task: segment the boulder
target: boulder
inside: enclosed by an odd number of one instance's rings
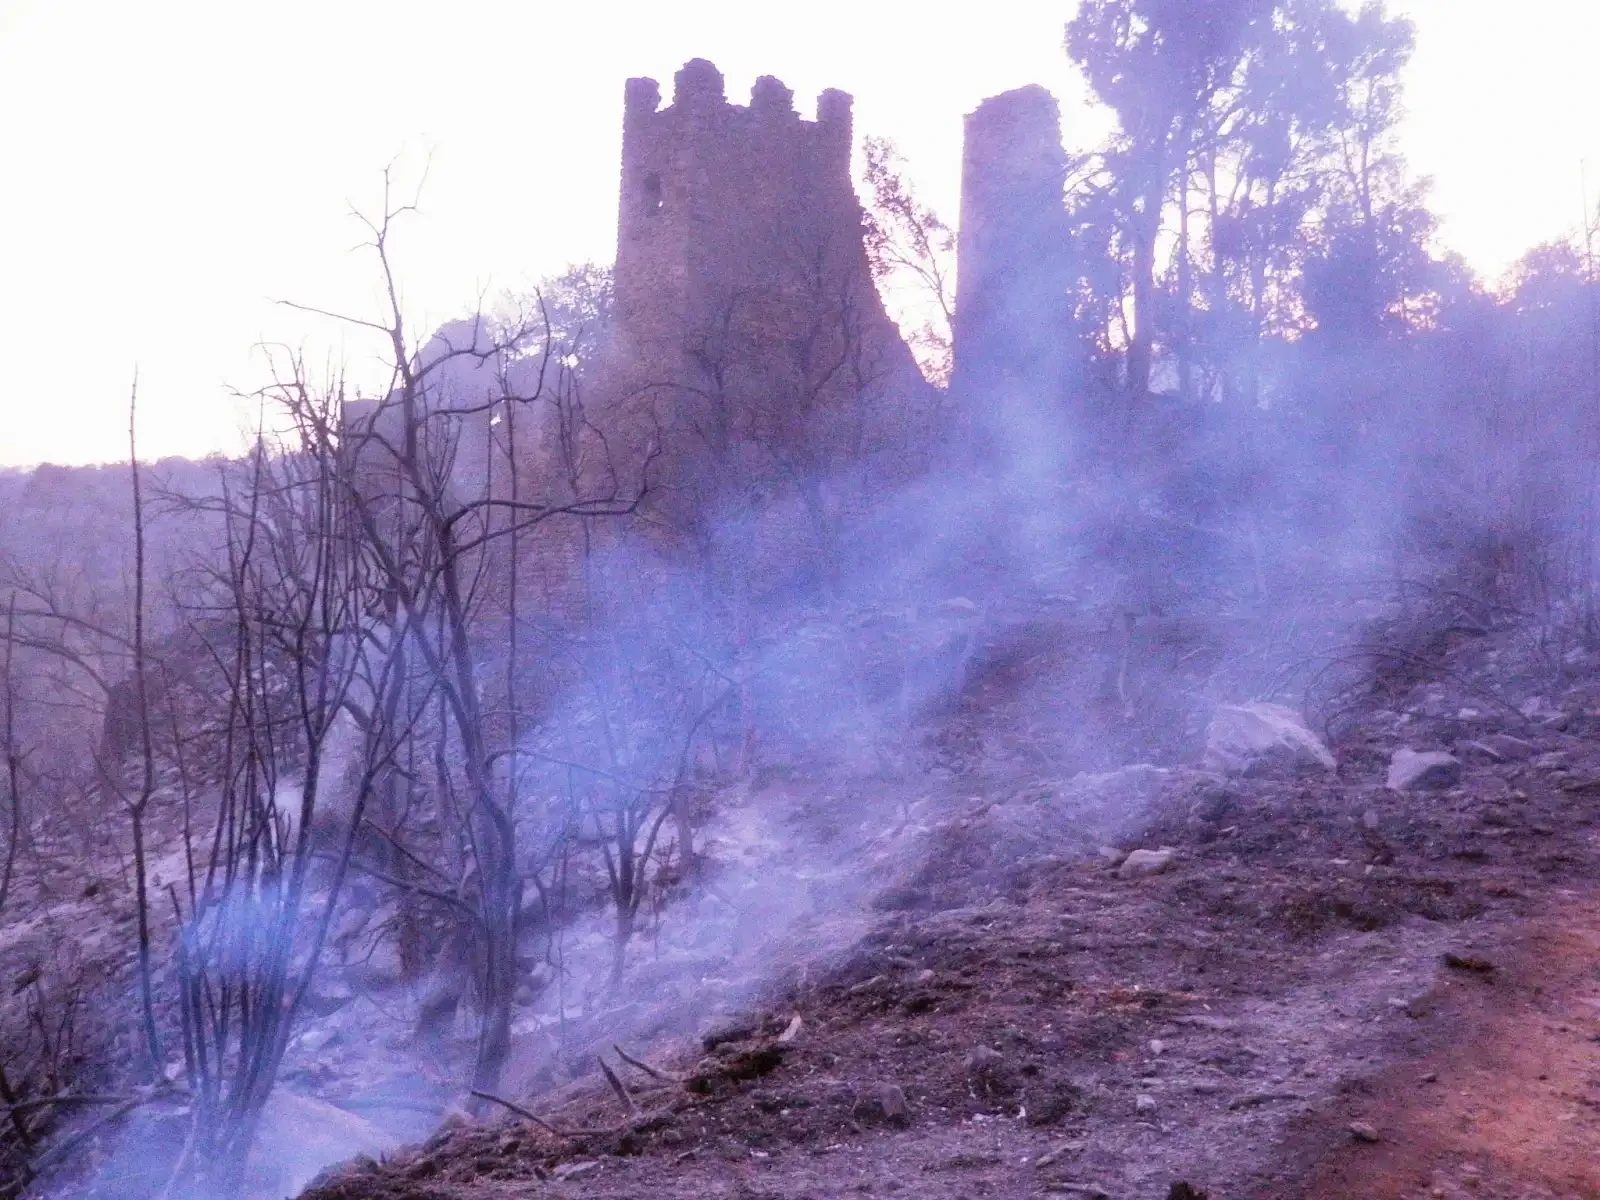
[[[1218,706],[1208,731],[1205,755],[1206,766],[1229,773],[1252,774],[1278,767],[1320,767],[1332,772],[1337,766],[1336,759],[1321,739],[1307,729],[1297,714],[1283,706],[1267,703]]]
[[[1388,769],[1386,783],[1389,789],[1401,792],[1419,790],[1438,790],[1450,787],[1460,782],[1463,774],[1463,765],[1460,759],[1443,751],[1419,752],[1403,746],[1394,752]]]
[[[330,966],[324,966],[316,975],[304,1001],[304,1006],[307,1011],[317,1016],[328,1016],[354,1000],[355,992],[348,982]]]
[[[1135,850],[1124,859],[1117,872],[1119,879],[1137,879],[1156,875],[1166,870],[1171,864],[1175,856],[1175,851],[1168,846],[1156,850],[1142,849]]]
[[[324,1168],[359,1155],[379,1156],[397,1149],[397,1140],[371,1122],[347,1110],[279,1087],[274,1089],[262,1114],[260,1128],[251,1151],[248,1173],[259,1194],[296,1195]]]
[[[401,957],[397,938],[369,930],[349,949],[346,970],[347,978],[358,987],[369,990],[381,990],[401,983],[407,974]]]
[[[367,907],[355,906],[345,910],[338,918],[332,931],[332,940],[335,945],[342,945],[351,941],[361,934],[372,918],[373,910]]]

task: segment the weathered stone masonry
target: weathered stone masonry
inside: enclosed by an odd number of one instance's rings
[[[665,383],[702,387],[706,359],[730,348],[706,345],[714,336],[734,340],[746,379],[791,364],[803,339],[815,344],[830,322],[862,352],[874,375],[905,387],[916,369],[872,285],[862,237],[862,211],[851,182],[852,100],[846,93],[830,89],[819,96],[815,121],[796,113],[791,90],[769,75],[756,80],[748,107],[727,102],[722,75],[710,62],[696,58],[676,73],[671,104],[663,109],[657,81],[637,77],[626,84],[615,294],[616,325],[610,385]],[[767,377],[759,386],[774,403],[785,381],[792,391],[798,382]],[[830,392],[843,393],[847,381],[841,376]]]
[[[959,286],[955,334],[956,391],[967,403],[996,404],[1030,400],[1059,401],[1069,387],[1071,251],[1063,193],[1066,170],[1059,107],[1051,93],[1035,84],[984,100],[965,120],[961,209],[958,240]]]

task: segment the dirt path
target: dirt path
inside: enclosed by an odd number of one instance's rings
[[[1427,1019],[1442,1031],[1432,1052],[1393,1068],[1374,1081],[1370,1095],[1351,1096],[1325,1116],[1369,1123],[1381,1141],[1363,1145],[1331,1119],[1306,1141],[1331,1140],[1305,1190],[1309,1197],[1411,1197],[1600,1198],[1600,898],[1566,889],[1487,970],[1456,969],[1426,997]]]

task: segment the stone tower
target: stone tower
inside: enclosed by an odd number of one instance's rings
[[[853,235],[859,251],[860,211],[850,183],[851,97],[835,90],[821,94],[816,122],[802,120],[793,107],[793,93],[774,77],[757,80],[748,108],[727,103],[722,75],[710,62],[696,58],[677,72],[671,106],[661,109],[659,86],[652,79],[632,79],[626,84],[618,247],[615,274],[617,317],[620,331],[642,348],[681,341],[684,330],[697,329],[732,292],[769,289],[794,283],[795,259],[822,247],[837,257],[844,248],[825,244]]]
[[[1070,321],[1071,255],[1063,193],[1066,170],[1059,107],[1049,90],[1032,84],[985,100],[965,120],[960,223],[958,296],[955,317],[955,383],[959,392],[981,405],[1028,400],[1043,402],[1059,398],[1068,384]]]
[[[862,211],[851,182],[852,99],[839,90],[821,92],[814,121],[795,112],[792,91],[770,75],[757,79],[747,107],[727,102],[722,74],[708,61],[696,58],[676,73],[670,106],[662,107],[660,87],[653,79],[635,78],[626,82],[615,288],[615,343],[611,358],[637,381],[677,382],[704,366],[708,338],[736,329],[747,374],[782,360],[795,340],[815,335],[819,304],[846,310],[853,337],[885,371],[902,376],[916,367],[872,286],[862,235]]]
[[[747,106],[728,102],[722,75],[710,61],[694,59],[677,72],[667,106],[656,80],[635,77],[625,85],[620,200],[612,327],[591,393],[598,401],[589,411],[610,428],[604,455],[622,458],[622,479],[640,462],[649,462],[651,528],[700,554],[724,595],[777,591],[807,572],[817,577],[843,553],[835,541],[846,517],[910,470],[913,425],[933,412],[931,390],[877,294],[864,242],[864,214],[851,179],[852,100],[837,89],[821,92],[813,120],[796,113],[791,90],[769,75],[756,80]]]

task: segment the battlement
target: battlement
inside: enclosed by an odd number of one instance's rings
[[[707,59],[693,59],[675,74],[672,101],[666,111],[661,108],[662,92],[657,80],[645,77],[632,78],[626,81],[624,96],[625,127],[641,127],[652,119],[672,114],[674,119],[690,116],[737,119],[734,114],[745,113],[760,117],[793,118],[796,122],[827,130],[832,138],[842,137],[848,147],[852,128],[853,97],[837,89],[828,89],[819,94],[814,121],[800,118],[793,105],[794,93],[780,79],[769,75],[758,77],[753,86],[748,107],[728,103],[723,74]]]

